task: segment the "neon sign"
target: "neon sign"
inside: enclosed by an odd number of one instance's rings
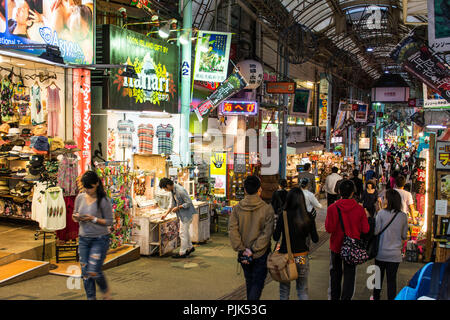
[[[240,115],[253,116],[257,115],[259,110],[258,107],[258,103],[255,101],[224,101],[221,105],[221,114],[226,115]]]

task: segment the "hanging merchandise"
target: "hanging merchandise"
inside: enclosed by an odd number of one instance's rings
[[[19,111],[19,113],[21,117],[25,117],[27,114],[30,104],[30,99],[29,88],[24,86],[23,82],[20,80],[18,84],[16,86],[14,92],[14,102],[15,106]]]
[[[161,154],[165,154],[169,155],[172,154],[173,144],[173,137],[174,129],[172,125],[168,124],[169,125],[164,125],[160,124],[157,128],[156,135],[158,139],[158,153]]]
[[[10,78],[5,76],[1,82],[1,91],[0,89],[1,100],[0,104],[2,121],[5,122],[9,122],[9,121],[14,114],[14,111],[13,106],[11,101],[13,94],[14,90],[13,89],[13,84]]]
[[[48,125],[48,135],[53,137],[58,135],[58,124],[60,109],[60,95],[59,97],[60,88],[53,82],[47,89],[47,107],[48,117],[47,121]],[[56,87],[51,88],[52,84]]]
[[[114,159],[116,155],[116,134],[114,129],[110,129],[109,127],[108,132],[107,153],[107,160],[109,161],[114,160]]]
[[[138,126],[139,147],[139,152],[142,153],[152,154],[153,152],[153,142],[154,130],[152,125],[150,124],[142,124]]]
[[[36,82],[31,88],[31,115],[32,123],[33,125],[37,125],[41,124],[45,122],[44,117],[44,112],[42,107],[41,96],[41,89]]]
[[[71,153],[63,154],[63,157],[60,162],[58,173],[58,184],[64,191],[64,196],[75,196],[78,190],[76,180],[78,176],[78,159],[76,155]]]
[[[119,140],[118,147],[121,148],[132,148],[133,144],[132,134],[135,130],[134,124],[133,121],[129,120],[120,120],[119,119],[117,128],[118,130]]]
[[[124,164],[124,162],[108,162],[104,163],[97,163],[96,166],[97,167],[96,171],[98,175],[102,180],[107,196],[111,199],[114,218],[114,224],[112,228],[111,239],[111,248],[116,248],[123,245],[131,240],[131,231],[133,226],[131,214],[131,207],[132,203],[131,194],[131,190],[133,181],[128,164]]]
[[[66,207],[66,226],[64,229],[60,230],[57,231],[57,238],[60,240],[67,241],[74,240],[78,237],[79,227],[78,223],[74,222],[72,218],[73,212],[74,210],[75,196],[66,196],[68,197],[64,197],[64,199]]]

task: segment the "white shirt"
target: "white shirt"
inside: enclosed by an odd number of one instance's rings
[[[325,183],[324,188],[325,192],[326,192],[333,195],[337,194],[334,190],[337,182],[343,179],[340,175],[336,173],[332,173],[331,175],[327,177]]]
[[[408,214],[410,212],[409,207],[410,205],[414,204],[413,198],[411,193],[405,190],[401,189],[394,188],[394,190],[398,191],[402,199],[402,211]]]
[[[311,212],[315,206],[316,209],[317,208],[322,208],[322,206],[317,199],[313,193],[306,189],[302,189],[305,199],[306,208],[308,212]]]

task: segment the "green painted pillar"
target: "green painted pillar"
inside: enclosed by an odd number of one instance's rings
[[[189,124],[191,96],[191,83],[192,63],[192,44],[191,40],[192,34],[192,0],[180,0],[180,13],[183,18],[183,31],[179,33],[189,32],[188,40],[187,44],[181,45],[181,68],[182,72],[181,83],[181,117],[180,154],[181,162],[185,165],[190,164],[191,157],[190,156],[189,131],[190,122]]]

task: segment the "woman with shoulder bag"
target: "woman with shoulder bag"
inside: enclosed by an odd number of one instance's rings
[[[287,213],[287,217],[289,233],[289,237],[291,240],[291,248],[295,261],[298,273],[298,277],[296,280],[296,287],[299,300],[308,300],[308,285],[309,263],[307,239],[310,235],[312,242],[317,243],[319,239],[314,218],[306,209],[304,194],[300,188],[296,187],[289,191],[287,196],[285,209]],[[279,252],[284,253],[288,253],[284,223],[284,219],[280,218],[273,236],[275,241],[279,241],[283,233],[283,240]],[[288,300],[290,293],[290,282],[280,282],[280,300]]]
[[[397,272],[400,262],[402,262],[402,252],[403,242],[407,239],[408,225],[408,219],[407,214],[401,211],[402,203],[400,194],[395,189],[390,189],[386,191],[387,205],[385,209],[380,210],[376,216],[376,221],[375,234],[379,236],[379,241],[377,254],[375,259],[375,263],[380,269],[380,285],[382,286],[385,272],[387,279],[388,300],[394,300],[396,296],[396,282]],[[373,296],[374,300],[380,300],[381,291],[381,287],[374,289]]]
[[[85,192],[78,195],[75,200],[74,214],[71,218],[80,224],[79,239],[79,251],[83,282],[88,300],[96,300],[96,283],[104,295],[104,300],[110,300],[111,296],[110,289],[103,274],[102,269],[105,258],[110,245],[110,232],[109,228],[113,223],[113,216],[111,202],[106,196],[102,183],[95,171],[87,171],[82,176],[81,181]]]

